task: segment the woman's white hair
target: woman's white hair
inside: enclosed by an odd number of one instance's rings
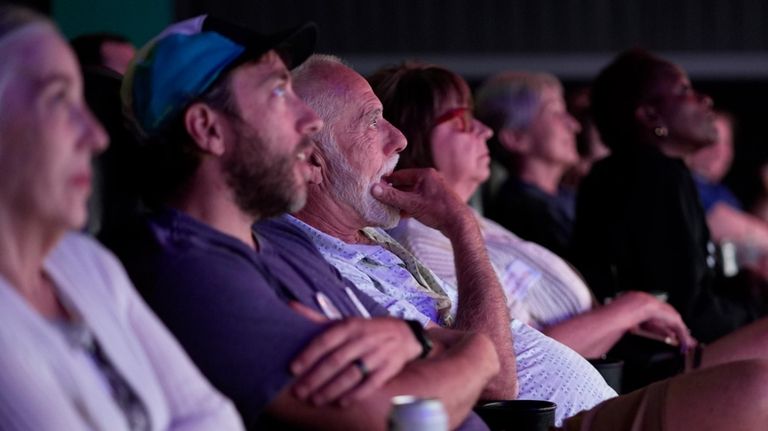
[[[542,96],[545,91],[551,89],[562,92],[562,86],[560,82],[555,76],[548,73],[540,73],[511,71],[499,74],[490,78],[478,89],[475,101],[477,117],[491,127],[496,134],[501,128],[507,128],[517,131],[525,131],[530,127],[541,105]]]

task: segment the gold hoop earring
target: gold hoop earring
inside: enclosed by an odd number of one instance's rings
[[[667,128],[663,126],[659,126],[659,127],[654,128],[654,134],[658,137],[664,137],[668,136],[668,130]]]

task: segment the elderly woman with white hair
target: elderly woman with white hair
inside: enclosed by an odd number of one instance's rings
[[[71,49],[49,20],[28,10],[5,5],[0,8],[0,154],[0,171],[5,175],[0,187],[0,326],[0,421],[3,430],[179,430],[242,429],[242,425],[230,402],[213,389],[187,357],[181,348],[139,297],[116,259],[93,241],[75,232],[86,220],[86,203],[91,187],[91,157],[106,148],[107,136],[84,104],[80,72]]]
[[[489,217],[523,238],[541,245],[563,257],[567,256],[573,223],[575,196],[571,190],[559,187],[565,173],[580,161],[576,143],[576,134],[580,129],[579,123],[567,112],[560,81],[549,73],[505,72],[490,79],[478,90],[478,116],[494,130],[499,130],[490,143],[494,158],[502,163],[508,172],[508,178],[489,198],[486,212]]]

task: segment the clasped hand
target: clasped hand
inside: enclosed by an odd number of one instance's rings
[[[381,387],[400,372],[406,364],[420,355],[421,347],[406,323],[399,319],[386,317],[370,319],[354,317],[331,322],[327,329],[313,340],[291,363],[290,368],[296,379],[292,386],[292,392],[297,398],[318,405],[337,403],[343,406],[366,397]],[[291,306],[298,312],[316,322],[329,322],[324,316],[307,307],[294,302]]]

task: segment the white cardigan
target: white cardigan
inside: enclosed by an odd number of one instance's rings
[[[65,304],[80,315],[99,342],[105,353],[147,408],[152,430],[240,430],[242,424],[230,401],[221,396],[204,378],[168,331],[137,294],[119,262],[108,252],[92,240],[74,232],[65,236],[46,259],[45,269],[54,282]],[[127,430],[126,418],[104,389],[103,380],[86,361],[78,360],[78,348],[72,347],[60,331],[38,313],[0,275],[0,427],[4,430],[93,430],[118,431]]]

